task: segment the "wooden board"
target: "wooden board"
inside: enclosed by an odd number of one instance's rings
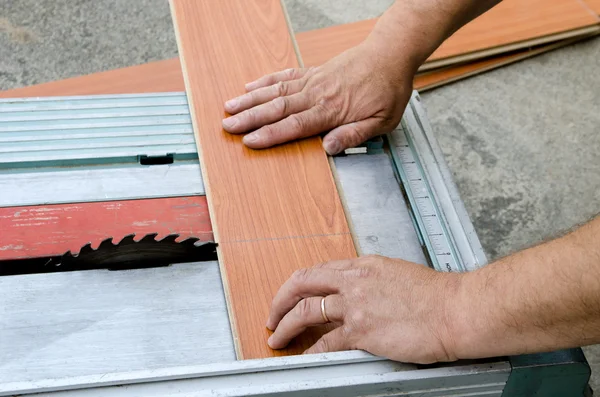
[[[104,239],[111,237],[117,242],[127,235],[134,233],[140,238],[145,234],[158,233],[158,239],[173,233],[179,233],[182,239],[195,236],[203,241],[213,241],[213,235],[205,196],[194,197],[184,197],[106,202],[97,202],[0,208],[0,260],[57,256],[69,251],[76,252],[90,241],[95,248]]]
[[[449,38],[437,49],[420,69],[422,71],[499,54],[503,52],[512,51],[576,36],[588,34],[599,30],[600,19],[579,0],[505,0],[496,7],[466,25]],[[329,27],[297,34],[298,44],[306,66],[316,66],[360,43],[364,40],[375,25],[376,20],[372,19],[349,24]]]
[[[578,23],[592,23],[596,20],[591,10],[577,0],[555,0],[551,3],[542,0],[504,0],[500,8],[496,7],[460,30],[440,47],[441,55],[459,51],[463,44],[468,51],[474,39],[468,36],[481,36],[476,32],[489,31],[485,36],[492,34],[485,21],[494,20],[494,26],[503,26],[502,30],[513,29],[522,32],[517,35],[511,32],[511,37],[527,37],[532,31],[525,32],[528,23],[538,27],[535,34],[547,34],[554,31],[554,36],[543,37],[542,42],[550,42],[560,30]],[[155,92],[184,91],[184,86],[179,59],[167,60],[53,82],[1,92],[0,97],[17,97],[40,96],[109,94]],[[366,20],[353,23],[298,33],[296,36],[305,66],[317,66],[364,40],[375,24],[375,20]],[[461,66],[453,71],[449,69],[435,77],[435,86],[469,75],[461,72],[466,69]],[[562,27],[558,27],[555,15],[547,21],[541,18],[549,12],[566,11],[572,16],[561,22]],[[575,35],[583,37],[589,28],[589,27],[566,32],[566,36]],[[423,89],[431,88],[430,84],[424,84],[423,81],[433,79],[433,75],[424,80],[418,78],[415,87]],[[586,0],[589,7],[594,8],[600,13],[600,0]],[[474,62],[468,73],[487,70]],[[519,42],[517,47],[528,48],[530,43]],[[519,25],[514,25],[513,18],[518,15]],[[447,72],[452,75],[450,79],[445,78]],[[479,46],[483,45],[482,39],[478,39]],[[535,11],[539,5],[541,12]],[[486,54],[477,54],[478,57]],[[542,1],[544,5],[537,4]],[[434,56],[439,56],[437,51]]]
[[[159,92],[168,92],[185,91],[180,62],[178,58],[165,60],[102,72],[55,81],[0,92],[0,98],[33,97],[87,95],[99,95]]]
[[[244,93],[244,84],[265,74],[299,65],[279,0],[249,0],[242,3],[236,0],[226,0],[218,2],[198,2],[191,0],[172,0],[171,5],[188,98],[191,111],[215,238],[219,245],[218,251],[238,358],[245,359],[300,353],[316,341],[323,329],[314,329],[285,351],[272,351],[266,344],[268,334],[265,325],[271,301],[277,288],[297,269],[324,261],[355,256],[356,252],[327,158],[318,136],[266,150],[254,151],[242,145],[241,137],[224,132],[221,126],[224,101]]]
[[[452,66],[438,70],[422,73],[416,76],[414,80],[414,88],[420,91],[425,91],[482,73],[529,58],[572,44],[589,36],[580,38],[563,40],[528,50],[515,52],[507,55],[498,56],[478,61],[456,66]]]
[[[112,94],[182,91],[185,89],[178,59],[173,59],[150,63],[57,81],[0,92],[0,98],[47,96]],[[580,38],[563,40],[531,50],[525,50],[505,55],[493,57],[461,65],[448,67],[437,70],[419,73],[414,79],[414,88],[423,91],[431,89],[500,67],[576,42]],[[306,54],[312,56],[311,48],[306,48]]]
[[[600,0],[584,0],[586,4],[590,7],[591,10],[597,14],[600,14]]]

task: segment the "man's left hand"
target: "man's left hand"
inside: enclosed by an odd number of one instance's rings
[[[399,361],[423,364],[444,361],[456,361],[450,324],[451,310],[450,303],[459,288],[462,275],[437,272],[425,266],[400,260],[377,256],[364,256],[357,259],[333,261],[295,272],[275,296],[266,327],[274,331],[268,342],[271,348],[281,349],[308,327],[326,323],[321,308],[321,299],[325,297],[325,317],[337,326],[304,353],[316,353],[358,349]]]

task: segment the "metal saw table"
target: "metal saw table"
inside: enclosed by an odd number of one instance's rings
[[[214,258],[191,263],[177,263],[170,266],[113,271],[105,269],[5,275],[0,278],[0,396],[31,394],[58,396],[546,396],[583,396],[591,372],[580,349],[533,355],[424,366],[397,363],[359,351],[236,361],[218,264]],[[186,97],[183,93],[149,94],[0,100],[0,226],[0,258],[29,259],[39,255],[34,241],[27,247],[11,243],[11,234],[22,228],[45,231],[57,221],[56,209],[73,208],[88,203],[107,203],[95,223],[102,223],[108,230],[123,217],[136,215],[136,206],[149,199],[159,206],[153,214],[130,222],[137,227],[159,227],[164,218],[183,205],[159,208],[163,200],[182,198],[192,200],[204,194]],[[470,271],[486,264],[486,258],[429,125],[419,97],[415,91],[400,126],[384,140],[382,149],[370,147],[363,153],[334,157],[337,176],[362,254],[379,254],[429,265],[440,271]],[[67,223],[73,235],[87,233],[80,224]],[[31,236],[52,241],[68,230],[56,230],[57,236]],[[125,233],[117,227],[109,237],[122,238]],[[185,215],[194,218],[193,201]]]

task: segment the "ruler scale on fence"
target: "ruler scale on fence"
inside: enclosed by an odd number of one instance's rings
[[[391,145],[390,151],[397,172],[408,200],[413,215],[413,219],[421,241],[425,248],[433,268],[439,271],[459,272],[466,271],[457,254],[441,215],[441,211],[432,193],[432,188],[429,183],[413,143],[407,126],[403,121],[395,132],[387,137]]]

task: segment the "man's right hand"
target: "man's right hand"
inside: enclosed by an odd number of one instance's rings
[[[385,50],[368,41],[345,52],[319,67],[304,69],[291,69],[268,75],[246,85],[247,93],[226,102],[225,110],[234,116],[223,119],[223,128],[230,133],[248,133],[243,140],[244,144],[253,149],[267,148],[278,144],[327,132],[323,140],[323,146],[328,154],[333,155],[363,142],[377,135],[389,132],[397,126],[411,94],[413,77],[418,65],[410,65],[401,58],[390,62],[390,58],[381,53]]]

